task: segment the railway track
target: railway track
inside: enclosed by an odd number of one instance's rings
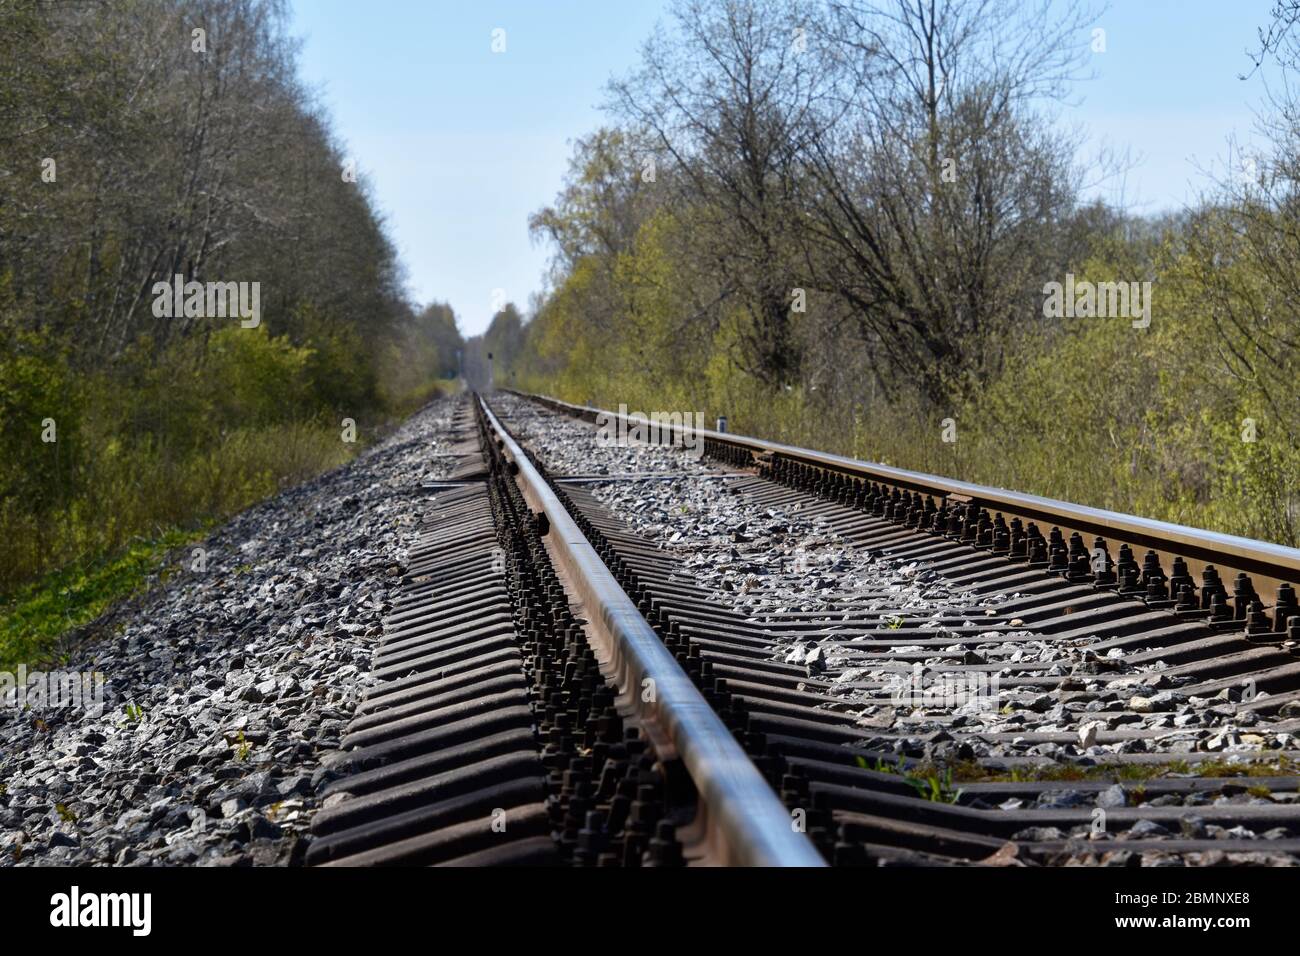
[[[587,865],[679,865],[687,861],[743,865],[819,865],[820,859],[725,726],[615,583],[554,494],[490,411],[479,403],[463,412],[461,460],[451,481],[432,486],[438,495],[375,660],[375,684],[357,711],[334,765],[342,775],[325,791],[324,808],[315,818],[308,864]]]
[[[307,861],[316,864],[820,865],[971,865],[1292,863],[1300,860],[1300,612],[1292,584],[1300,575],[1298,552],[714,432],[701,433],[704,464],[669,454],[651,472],[628,470],[552,454],[542,435],[565,427],[589,438],[598,412],[545,399],[498,395],[463,406],[458,470],[431,489],[435,500],[375,661],[374,684],[344,738]],[[729,538],[752,553],[771,548],[760,527],[814,525],[837,562],[864,578],[850,589],[843,574],[808,602],[719,586],[714,546],[679,547],[690,521],[666,508],[648,523],[618,503],[629,488],[670,502],[681,489],[709,487],[704,498],[763,518]],[[670,451],[683,435],[669,427],[658,436]]]

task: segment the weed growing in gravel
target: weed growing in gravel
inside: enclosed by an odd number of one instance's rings
[[[1283,756],[1272,761],[1264,760],[1252,761],[1248,763],[1238,763],[1221,760],[1204,761],[1188,768],[1186,762],[1181,762],[1185,769],[1177,772],[1202,777],[1263,777],[1300,775],[1300,763],[1290,758]]]
[[[942,773],[932,772],[922,777],[918,777],[909,775],[904,777],[905,781],[915,789],[920,797],[931,802],[954,804],[958,802],[963,792],[960,788],[954,790],[952,786],[953,780],[952,768],[948,768]]]
[[[1088,766],[1071,763],[1047,764],[1000,770],[983,766],[974,761],[963,761],[952,764],[951,769],[957,781],[967,783],[1019,783],[1096,781],[1137,783],[1168,777],[1220,778],[1290,776],[1300,775],[1300,764],[1284,756],[1273,760],[1230,762],[1226,760],[1209,760],[1196,763],[1180,760],[1157,764],[1106,763]]]
[[[870,763],[862,755],[857,755],[854,760],[860,768],[899,776],[909,785],[915,789],[920,797],[929,801],[952,804],[958,802],[962,794],[962,789],[953,789],[953,772],[951,768],[942,769],[930,764],[919,765],[909,769],[903,756],[899,756],[896,764],[892,765],[880,758]]]
[[[899,755],[896,766],[892,766],[881,758],[877,758],[873,763],[869,763],[865,757],[859,755],[854,758],[859,768],[872,770],[876,772],[903,775],[906,771],[905,758]]]
[[[133,702],[129,702],[124,707],[124,712],[126,717],[129,722],[136,722],[143,718],[144,713],[143,708]]]

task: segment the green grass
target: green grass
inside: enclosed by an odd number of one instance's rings
[[[13,670],[20,664],[31,665],[49,663],[59,638],[71,630],[93,621],[117,602],[142,590],[152,575],[161,568],[166,554],[173,549],[202,538],[207,531],[173,529],[151,540],[134,540],[119,554],[55,571],[13,593],[0,602],[0,670]]]
[[[1193,763],[1185,760],[1175,760],[1161,764],[1099,764],[1087,766],[1065,763],[1013,768],[1008,771],[992,770],[972,761],[954,763],[955,779],[960,782],[1017,783],[1088,781],[1117,782],[1140,782],[1170,776],[1193,776],[1204,778],[1291,776],[1300,774],[1300,767],[1285,756],[1262,757],[1246,762],[1230,762],[1226,760],[1206,760]]]
[[[1193,763],[1183,760],[1175,760],[1161,764],[1135,764],[1119,763],[1088,765],[1069,763],[1044,764],[999,770],[984,766],[976,761],[965,760],[942,766],[931,763],[916,763],[908,767],[901,756],[895,766],[877,759],[873,764],[858,754],[854,759],[857,766],[878,772],[896,774],[916,789],[923,799],[939,802],[955,803],[963,791],[954,788],[954,783],[1108,782],[1135,784],[1140,793],[1143,783],[1165,777],[1235,778],[1283,777],[1300,775],[1300,766],[1285,756],[1265,757],[1247,762],[1230,762],[1226,760],[1209,760]],[[1251,795],[1268,796],[1267,788],[1252,787]]]
[[[903,757],[899,757],[896,765],[892,765],[878,758],[872,766],[862,755],[857,755],[854,760],[859,767],[881,773],[896,774],[915,790],[920,798],[927,801],[951,804],[958,802],[962,794],[962,790],[953,788],[953,772],[951,768],[938,768],[931,764],[918,765],[908,769]]]
[[[0,670],[12,671],[19,665],[58,665],[58,640],[72,630],[92,622],[118,602],[140,591],[162,566],[168,551],[198,540],[230,516],[286,488],[344,464],[426,402],[452,389],[448,382],[434,380],[394,398],[389,419],[369,421],[355,444],[343,443],[334,419],[295,420],[225,428],[200,447],[176,452],[164,440],[131,442],[121,439],[114,421],[86,429],[86,434],[102,438],[88,450],[76,493],[55,512],[39,514],[20,506],[16,499],[0,500]],[[247,563],[235,569],[237,574],[251,570]]]

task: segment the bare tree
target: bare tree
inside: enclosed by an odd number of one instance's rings
[[[1039,288],[1051,261],[1051,232],[1073,205],[1072,145],[1041,112],[1043,104],[1062,97],[1081,74],[1089,13],[1045,2],[1030,12],[1007,0],[902,0],[880,5],[851,1],[831,3],[820,37],[827,71],[838,70],[843,80],[837,87],[856,104],[810,144],[803,202],[810,211],[807,231],[821,284],[847,301],[862,338],[879,361],[887,389],[901,378],[916,381],[930,400],[944,403],[996,370],[1006,329],[1031,315],[1031,290]]]
[[[800,216],[794,203],[800,156],[816,138],[819,123],[833,114],[828,76],[808,50],[814,8],[791,2],[760,3],[755,0],[684,0],[673,7],[673,29],[660,29],[644,47],[640,69],[611,86],[611,108],[635,128],[647,131],[667,162],[660,178],[691,210],[692,226],[700,240],[691,258],[708,264],[719,283],[711,298],[745,314],[743,361],[751,372],[775,386],[795,382],[802,361],[791,308],[793,289],[801,285],[791,235]]]

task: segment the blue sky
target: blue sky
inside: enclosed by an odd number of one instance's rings
[[[293,0],[293,32],[303,40],[301,74],[320,94],[349,153],[368,177],[408,274],[409,291],[417,301],[450,301],[467,336],[485,329],[496,289],[526,309],[530,294],[541,289],[549,250],[530,241],[527,216],[553,199],[565,171],[571,140],[600,125],[604,84],[634,64],[642,42],[668,4],[661,0]],[[1131,151],[1140,164],[1121,182],[1102,187],[1106,197],[1147,213],[1182,207],[1205,185],[1199,171],[1223,157],[1230,133],[1248,142],[1264,89],[1261,77],[1242,82],[1256,28],[1266,22],[1271,0],[1116,0],[1096,23],[1106,30],[1106,51],[1091,58],[1099,76],[1078,88],[1079,103],[1060,112],[1063,125],[1084,127],[1091,148],[1101,143]],[[505,29],[506,52],[492,53],[492,30]]]

